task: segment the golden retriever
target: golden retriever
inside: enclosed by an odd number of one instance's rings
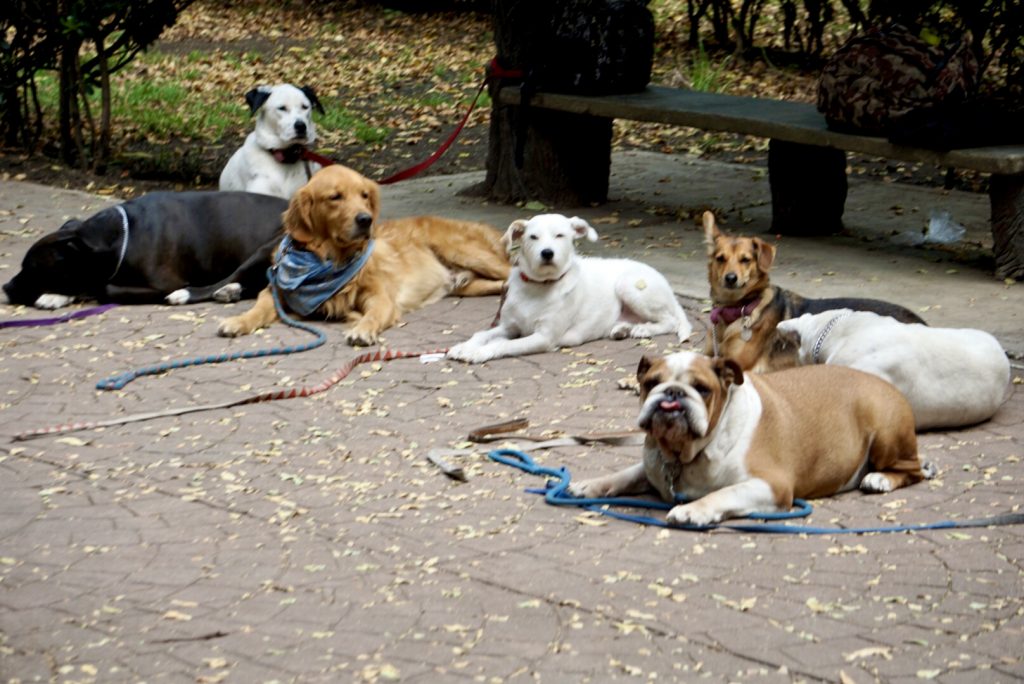
[[[426,216],[404,218],[377,224],[380,201],[378,184],[344,165],[333,165],[320,170],[293,197],[283,217],[284,229],[294,242],[323,261],[343,264],[362,251],[372,237],[376,246],[356,276],[315,310],[328,319],[344,319],[351,324],[345,335],[350,345],[379,344],[381,332],[399,323],[401,316],[450,294],[468,296],[500,294],[511,268],[498,230],[485,224]],[[270,285],[260,293],[249,312],[223,320],[217,333],[230,337],[248,334],[278,320]]]

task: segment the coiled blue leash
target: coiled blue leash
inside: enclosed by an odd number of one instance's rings
[[[880,533],[979,527],[998,525],[1024,524],[1024,513],[1014,513],[978,519],[871,528],[834,528],[764,522],[757,524],[732,523],[702,526],[692,525],[672,525],[662,518],[618,512],[609,507],[622,507],[661,510],[667,511],[682,501],[671,503],[646,499],[618,497],[584,498],[573,497],[567,490],[571,481],[571,475],[566,467],[552,468],[537,465],[529,455],[516,449],[496,449],[487,454],[490,459],[534,475],[541,475],[553,478],[544,489],[528,489],[532,493],[543,493],[546,503],[553,505],[568,505],[578,507],[620,520],[665,528],[693,531],[707,531],[720,528],[749,533],[798,534],[816,535]],[[814,509],[806,500],[794,499],[794,510],[783,512],[750,513],[746,518],[752,520],[775,521],[808,517]]]
[[[280,319],[289,326],[312,334],[317,338],[309,343],[202,356],[166,362],[127,371],[99,381],[95,387],[100,390],[116,390],[121,389],[134,380],[140,377],[159,374],[175,369],[208,364],[221,363],[235,360],[298,353],[311,350],[323,345],[327,339],[326,334],[310,325],[291,318],[283,308],[275,287],[271,287],[275,308]]]

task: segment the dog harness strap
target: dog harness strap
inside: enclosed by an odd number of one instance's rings
[[[813,348],[812,355],[812,361],[816,364],[821,362],[819,356],[823,345],[826,339],[836,324],[840,321],[848,316],[850,312],[845,312],[836,315],[828,322],[816,341]]]
[[[374,240],[368,241],[364,250],[339,267],[331,261],[323,261],[312,252],[296,247],[290,236],[285,236],[279,245],[273,265],[269,270],[268,278],[288,308],[302,316],[308,316],[355,278],[367,261],[374,248]]]
[[[121,247],[117,264],[112,274],[108,280],[112,280],[118,273],[123,263],[126,253],[129,241],[129,221],[126,210],[122,207],[124,206],[119,204],[114,207],[121,214],[122,224],[122,229],[123,235]]]

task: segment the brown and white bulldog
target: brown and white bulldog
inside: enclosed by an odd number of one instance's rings
[[[574,496],[601,497],[656,491],[665,501],[689,500],[669,510],[667,518],[670,524],[707,525],[751,513],[789,510],[794,498],[816,498],[858,488],[866,492],[887,492],[934,476],[934,467],[919,461],[912,408],[894,386],[872,375],[844,367],[810,366],[763,375],[745,374],[735,362],[685,351],[656,359],[642,358],[636,371],[642,395],[638,425],[647,432],[642,462],[615,474],[574,483],[568,489]]]

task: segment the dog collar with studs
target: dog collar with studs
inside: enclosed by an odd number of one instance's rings
[[[812,362],[816,364],[821,362],[819,357],[824,343],[826,339],[833,329],[835,325],[845,318],[850,315],[850,312],[843,312],[833,317],[826,325],[817,339],[813,347],[812,354]]]

